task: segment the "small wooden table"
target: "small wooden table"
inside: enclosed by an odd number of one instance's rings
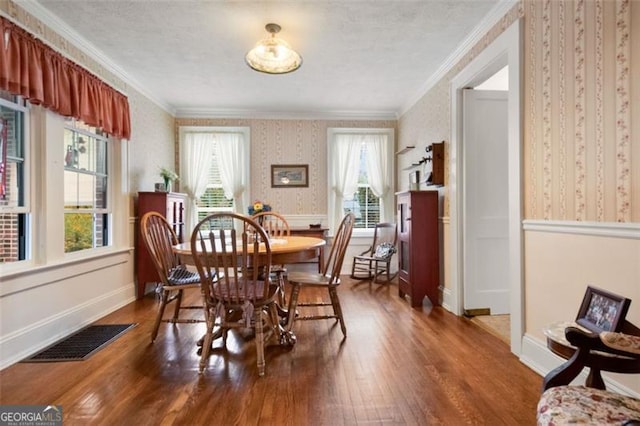
[[[293,227],[289,229],[292,236],[307,236],[325,239],[328,229],[329,228],[321,227],[317,228],[305,227]]]
[[[585,383],[586,386],[601,389],[605,389],[605,385],[601,375],[601,371],[605,371],[619,373],[640,373],[636,362],[626,357],[610,353],[602,352],[595,350],[591,350],[588,355],[585,361],[585,366],[591,368]],[[547,347],[555,354],[565,359],[569,360],[577,350],[565,337],[565,329],[568,327],[573,327],[584,330],[589,333],[592,333],[583,327],[574,322],[560,322],[549,325],[544,331],[547,342]],[[543,386],[546,388],[548,383],[554,381],[556,377],[563,373],[565,364],[564,364],[548,373],[544,380]]]

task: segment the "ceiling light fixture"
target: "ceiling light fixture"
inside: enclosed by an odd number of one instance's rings
[[[279,25],[274,23],[269,23],[265,27],[270,36],[258,42],[254,48],[248,52],[245,58],[247,64],[254,70],[271,74],[282,74],[291,72],[296,70],[302,65],[302,57],[295,51],[290,46],[287,42],[274,36],[282,29]]]

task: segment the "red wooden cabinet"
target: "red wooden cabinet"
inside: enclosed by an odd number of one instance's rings
[[[399,294],[402,297],[409,294],[413,308],[421,306],[426,295],[434,306],[440,304],[438,288],[439,284],[439,270],[438,191],[408,191],[397,193],[398,225]]]
[[[168,192],[139,192],[137,203],[136,250],[136,268],[137,290],[136,295],[138,299],[144,296],[147,283],[156,283],[160,281],[158,275],[141,236],[140,223],[142,216],[148,212],[153,211],[163,214],[172,226],[180,241],[184,242],[185,222],[185,212],[186,194]]]

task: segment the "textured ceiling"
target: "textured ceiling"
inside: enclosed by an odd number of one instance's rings
[[[24,0],[25,8],[54,29],[61,24],[71,28],[71,36],[84,42],[98,55],[113,63],[128,80],[163,107],[178,115],[205,114],[263,115],[268,114],[337,114],[369,116],[397,115],[446,60],[497,4],[500,0],[295,0],[291,1],[91,0]],[[303,65],[298,71],[283,75],[269,75],[253,71],[244,63],[244,55],[260,39],[266,36],[264,25],[273,21],[283,27],[279,36],[289,42],[303,57]]]

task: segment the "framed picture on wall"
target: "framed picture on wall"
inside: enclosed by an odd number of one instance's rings
[[[298,187],[309,187],[308,174],[308,164],[303,165],[271,165],[271,187],[275,188]]]
[[[585,293],[580,309],[577,316],[576,322],[586,328],[594,332],[611,331],[618,331],[625,319],[631,300],[621,296],[590,286],[588,286]]]

